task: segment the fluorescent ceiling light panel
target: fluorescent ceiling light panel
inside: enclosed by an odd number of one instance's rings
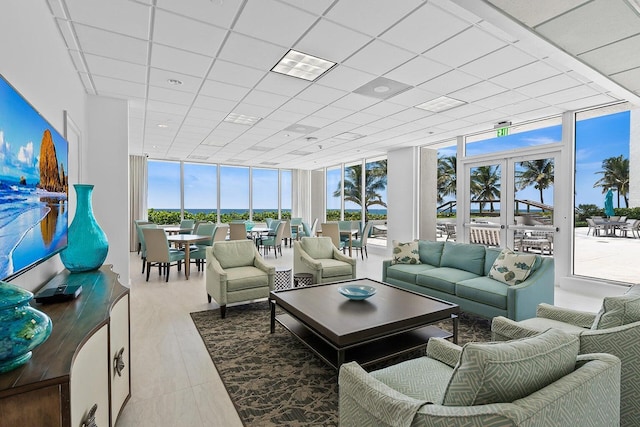
[[[247,125],[253,125],[262,119],[259,117],[251,116],[235,113],[229,113],[229,115],[223,119],[223,121],[233,123]]]
[[[333,67],[336,63],[293,50],[289,50],[285,56],[271,69],[271,71],[282,74],[303,79],[309,81],[314,81]]]
[[[364,137],[365,135],[350,132],[347,132],[334,136],[335,139],[350,141],[358,139]]]
[[[442,96],[415,106],[417,108],[432,112],[440,112],[454,108],[461,105],[466,104],[466,102],[445,96]]]

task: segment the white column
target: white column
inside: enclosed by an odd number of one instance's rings
[[[437,220],[436,216],[437,198],[437,171],[438,161],[436,149],[422,148],[420,151],[420,191],[419,238],[425,240],[436,240],[436,224]]]
[[[629,176],[630,180],[629,191],[629,207],[640,207],[640,109],[630,110],[630,139]]]
[[[408,147],[388,152],[387,198],[388,210],[387,222],[388,230],[387,247],[391,249],[393,240],[404,241],[412,240],[418,237],[418,218],[419,196],[418,192],[420,175],[419,166],[419,147]]]

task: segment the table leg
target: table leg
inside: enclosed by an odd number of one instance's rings
[[[453,325],[453,342],[454,344],[458,344],[458,322],[459,320],[458,315],[454,315],[456,314],[452,315]]]
[[[187,281],[189,279],[190,269],[190,244],[187,243],[185,246],[185,277]]]
[[[352,254],[352,235],[353,234],[349,233],[349,255],[351,258]]]
[[[275,322],[276,304],[275,300],[273,300],[269,299],[270,307],[270,332],[272,335],[275,331]]]
[[[341,350],[343,349],[337,351],[337,368],[339,372],[339,370],[342,364],[344,364],[345,360],[345,350]]]

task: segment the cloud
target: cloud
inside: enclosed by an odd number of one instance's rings
[[[19,162],[24,164],[28,166],[34,166],[34,151],[33,142],[29,141],[25,146],[21,146],[19,150],[17,158]]]

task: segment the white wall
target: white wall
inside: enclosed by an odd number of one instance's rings
[[[94,185],[93,198],[94,213],[98,222],[107,235],[109,242],[109,250],[105,264],[113,264],[113,270],[121,275],[121,283],[126,285],[129,281],[129,171],[128,148],[128,102],[120,99],[94,96],[88,96],[87,108],[88,140],[84,145],[83,155],[82,176],[85,183]]]
[[[81,128],[85,129],[85,92],[47,6],[45,1],[3,0],[0,7],[0,72],[62,135],[64,127],[62,111],[67,110]],[[13,282],[29,290],[35,290],[63,268],[58,256],[56,256],[13,280]],[[70,177],[78,176],[73,170],[77,165],[69,163]]]
[[[387,247],[391,248],[392,240],[407,241],[417,238],[418,210],[418,190],[420,173],[418,147],[409,147],[388,152],[387,193],[388,212],[387,216],[388,232]]]

